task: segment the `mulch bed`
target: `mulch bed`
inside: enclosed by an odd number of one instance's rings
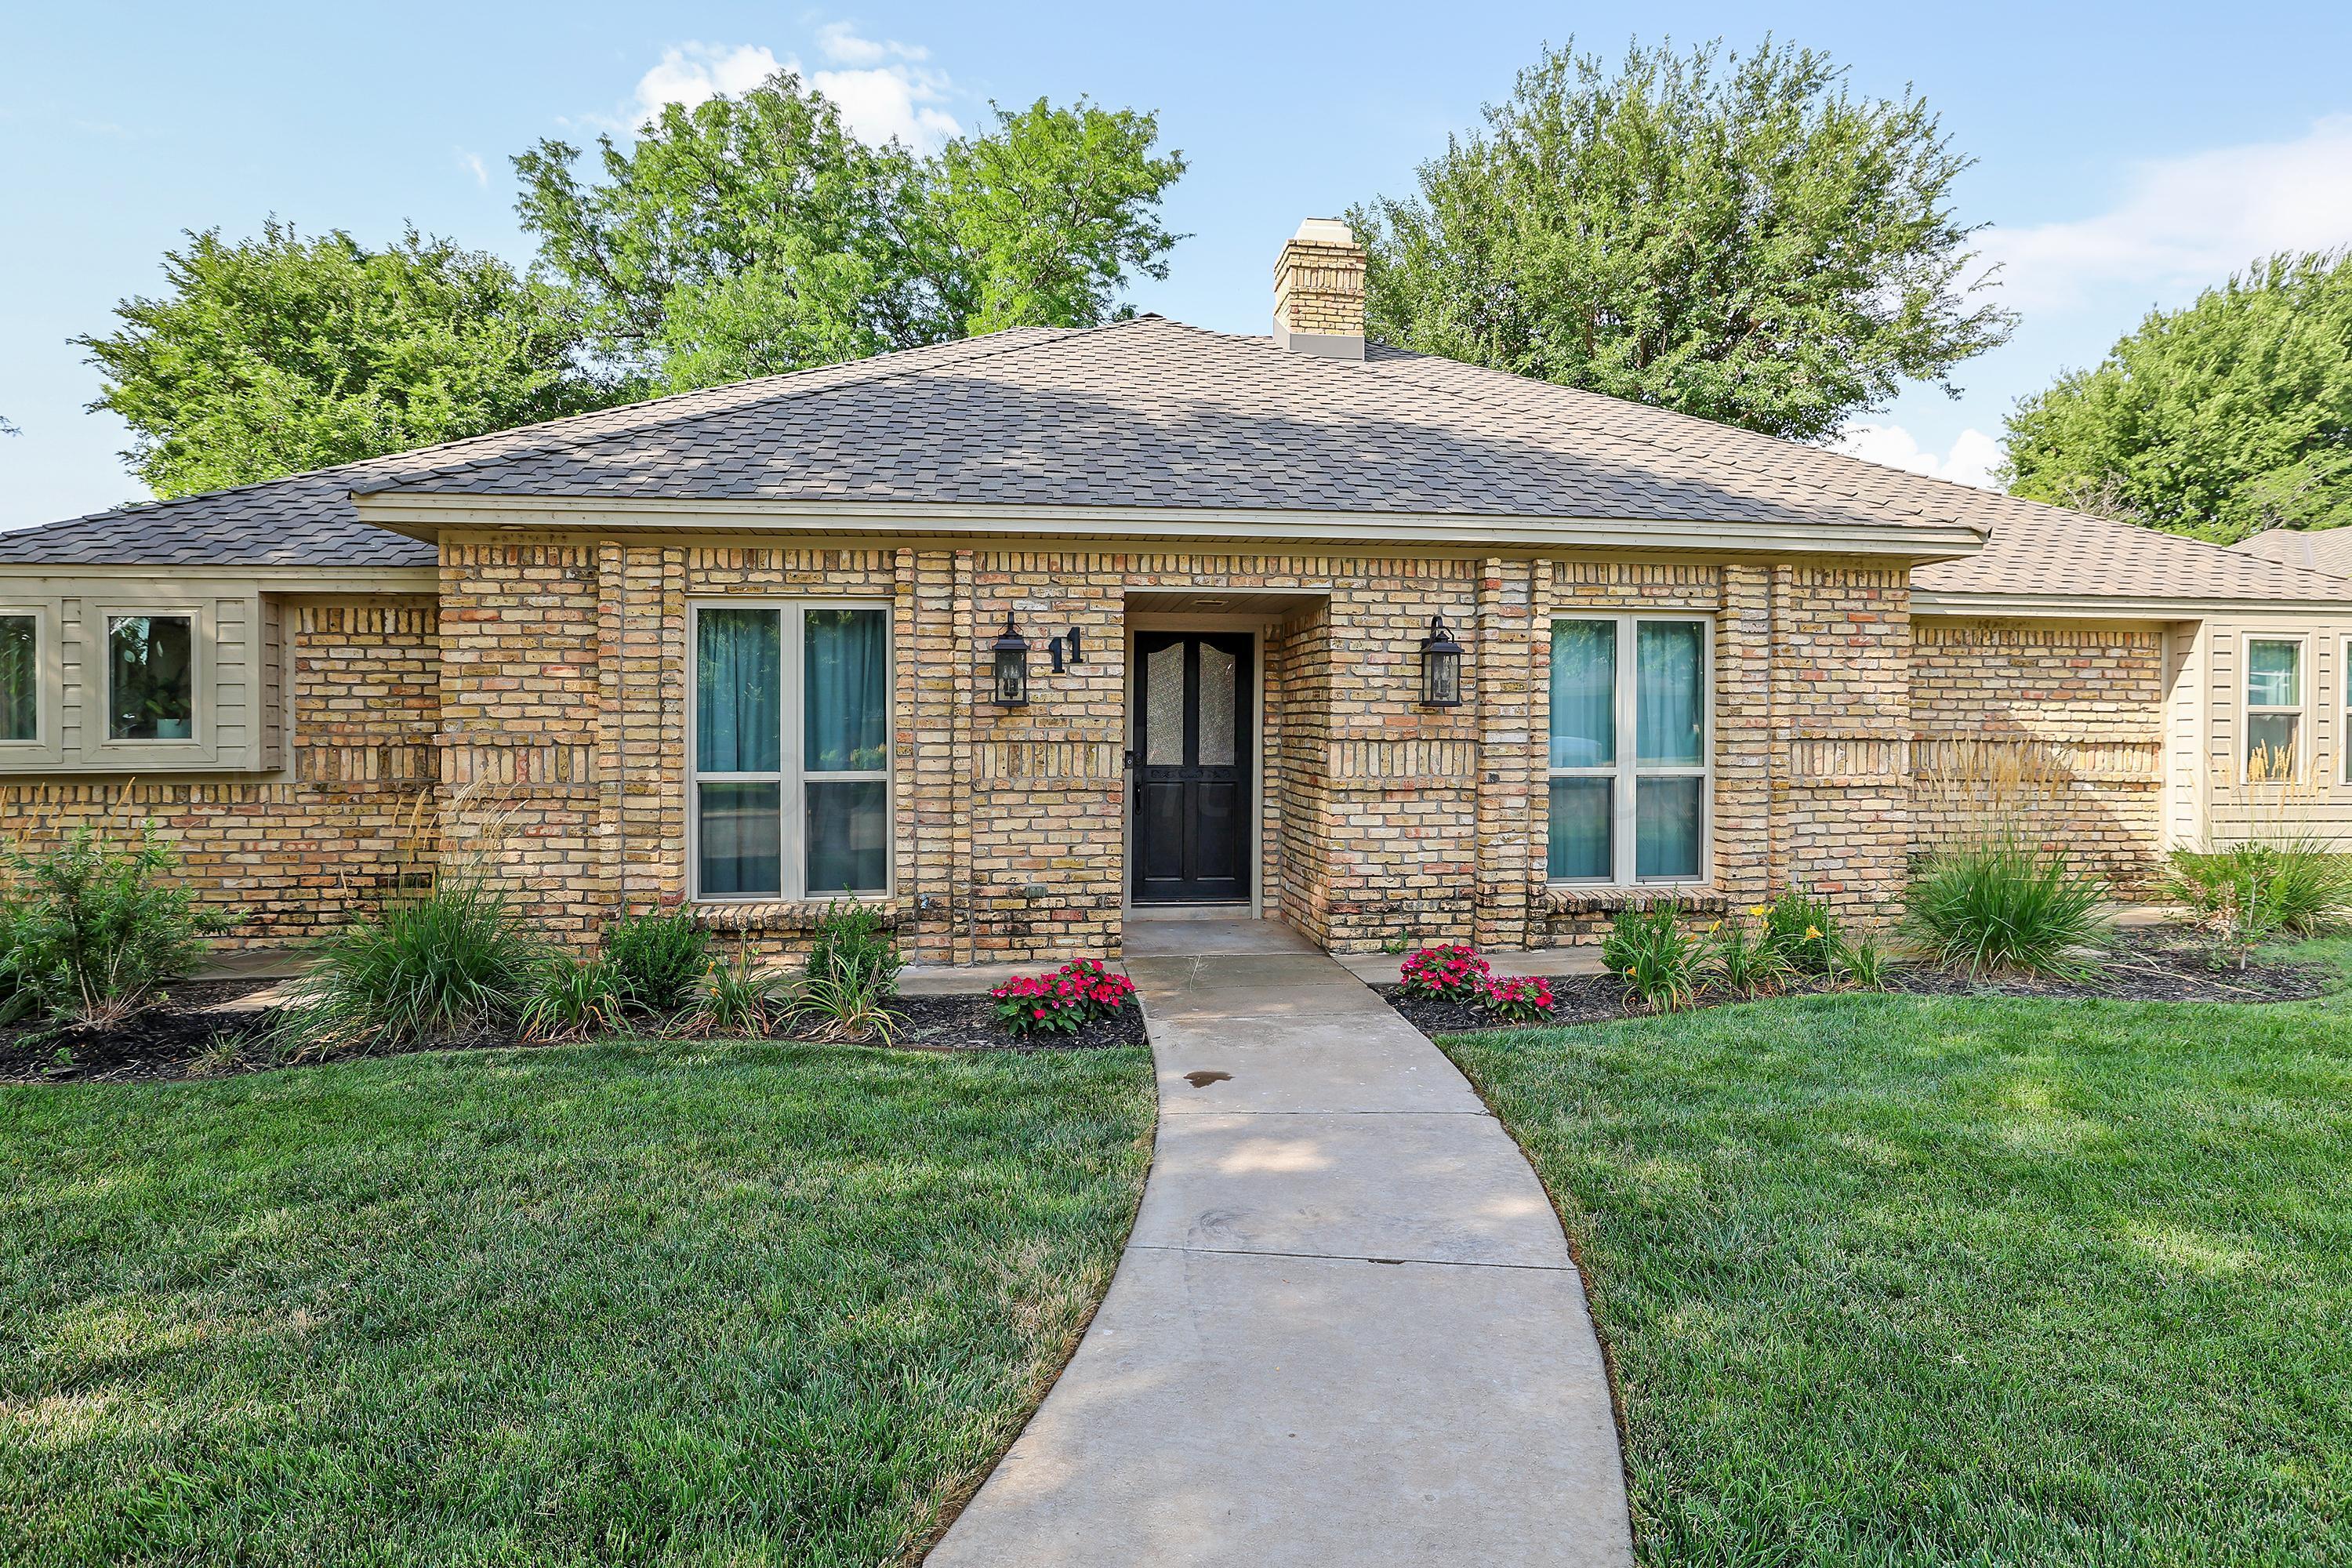
[[[2176,929],[2158,927],[2119,931],[2114,948],[2092,976],[2081,981],[2017,977],[1979,979],[1918,965],[1890,966],[1886,991],[1924,995],[2000,995],[2053,999],[2105,999],[2168,1002],[2265,1003],[2306,1000],[2326,994],[2329,978],[2324,972],[2299,965],[2256,963],[2243,971],[2213,969],[2193,937]],[[1553,1017],[1538,1026],[1502,1022],[1468,1003],[1409,996],[1394,983],[1373,987],[1395,1010],[1426,1035],[1460,1034],[1612,1021],[1648,1015],[1612,975],[1548,976],[1559,1006]],[[1698,1006],[1717,1006],[1745,1000],[1722,992],[1703,993]],[[1790,994],[1821,994],[1838,987],[1817,979],[1790,987]],[[1497,975],[1509,972],[1507,957],[1496,959]]]
[[[257,980],[187,984],[173,987],[168,1004],[117,1028],[56,1031],[0,1028],[0,1083],[177,1079],[274,1069],[303,1064],[281,1062],[259,1044],[276,1022],[276,1010],[222,1010],[226,1005],[278,983]],[[939,1051],[1091,1049],[1148,1043],[1140,1008],[1131,1005],[1076,1033],[1014,1041],[993,1024],[983,994],[899,996],[889,1006],[899,1030],[888,1045],[896,1048]],[[414,1050],[505,1048],[540,1045],[505,1031],[373,1054],[388,1055]],[[764,1038],[817,1043],[806,1030],[773,1031]],[[647,1037],[660,1033],[658,1020],[645,1019],[638,1024]],[[241,1047],[232,1060],[217,1049],[231,1040]]]

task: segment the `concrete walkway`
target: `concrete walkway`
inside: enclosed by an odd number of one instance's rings
[[[1137,1225],[1108,1297],[1065,1375],[987,1483],[928,1560],[931,1568],[1003,1565],[1245,1564],[1278,1568],[1387,1564],[1631,1564],[1619,1447],[1598,1346],[1559,1224],[1525,1159],[1444,1056],[1331,959],[1271,921],[1130,926],[1127,966],[1145,1002],[1161,1097],[1156,1155]]]

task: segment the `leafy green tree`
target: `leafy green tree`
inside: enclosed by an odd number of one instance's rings
[[[1184,168],[1181,153],[1155,158],[1156,117],[1087,104],[996,111],[992,127],[921,159],[898,143],[869,148],[845,132],[835,105],[786,72],[743,95],[665,108],[626,149],[600,141],[601,184],[576,175],[581,149],[551,140],[514,160],[524,187],[517,207],[548,274],[569,291],[599,353],[623,371],[671,391],[834,362],[1022,324],[1087,325],[1104,320],[1130,275],[1163,277],[1173,237],[1156,219],[1162,194]]]
[[[1417,195],[1357,207],[1349,216],[1369,247],[1368,331],[1377,341],[1664,406],[1788,438],[1821,438],[1854,413],[1883,405],[1908,377],[1944,385],[1958,363],[2006,341],[2015,319],[1983,298],[1990,278],[1969,279],[1971,229],[1954,218],[1949,186],[1967,166],[1921,99],[1854,99],[1827,56],[1769,41],[1752,56],[1633,47],[1614,74],[1569,44],[1519,74],[1510,100],[1486,109],[1486,125],[1419,168]]]
[[[525,282],[499,258],[408,229],[395,244],[371,251],[341,229],[311,238],[272,218],[259,238],[233,244],[208,229],[164,256],[169,294],[121,302],[115,332],[75,339],[108,378],[93,407],[121,414],[135,436],[124,459],[160,497],[247,483],[556,416],[611,400],[609,390],[574,367],[578,331],[548,289]]]
[[[2352,248],[2325,253],[2272,256],[2179,310],[2153,311],[2095,368],[2066,373],[2046,390],[2021,399],[2005,424],[2006,481],[2014,494],[2100,511],[2162,530],[2227,542],[2272,527],[2322,528],[2352,524]]]

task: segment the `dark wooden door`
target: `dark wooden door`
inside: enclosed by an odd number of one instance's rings
[[[1138,902],[1245,901],[1250,896],[1251,841],[1255,830],[1252,797],[1252,735],[1255,690],[1251,639],[1247,635],[1159,631],[1137,634],[1132,742],[1135,765],[1132,856],[1133,898]]]

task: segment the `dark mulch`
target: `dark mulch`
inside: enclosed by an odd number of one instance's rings
[[[2244,970],[2215,971],[2193,934],[2168,926],[2120,931],[2113,950],[2089,976],[2080,981],[2013,976],[1980,979],[1919,965],[1889,966],[1886,990],[1922,995],[2003,995],[2055,999],[2105,999],[2166,1002],[2264,1003],[2305,1000],[2326,994],[2330,979],[2324,971],[2293,964],[2255,963]],[[1553,1017],[1539,1026],[1504,1023],[1468,1003],[1409,996],[1394,983],[1374,987],[1397,1012],[1428,1036],[1612,1021],[1645,1015],[1648,1009],[1631,998],[1621,982],[1610,975],[1550,976],[1551,989],[1559,1005]],[[1702,994],[1698,1006],[1718,1006],[1743,1000],[1718,991]],[[1827,992],[1836,987],[1818,978],[1791,988],[1798,994]],[[1496,973],[1508,973],[1507,959],[1496,960]]]
[[[267,1070],[302,1063],[284,1061],[262,1042],[278,1016],[275,1009],[223,1011],[224,1005],[277,983],[266,980],[186,983],[173,989],[169,1003],[124,1026],[103,1029],[0,1029],[0,1082],[126,1081],[178,1079]],[[887,1044],[898,1048],[936,1051],[1090,1049],[1148,1043],[1140,1009],[1132,1005],[1075,1034],[1013,1040],[990,1019],[988,998],[976,994],[900,996],[890,1005],[898,1030]],[[385,1056],[416,1050],[509,1048],[545,1043],[522,1039],[510,1031],[491,1031],[477,1037],[415,1045],[377,1052]],[[765,1037],[815,1043],[813,1030],[790,1026]],[[636,1019],[636,1027],[650,1036],[661,1032],[660,1019]],[[233,1058],[220,1048],[232,1041],[240,1047]]]

